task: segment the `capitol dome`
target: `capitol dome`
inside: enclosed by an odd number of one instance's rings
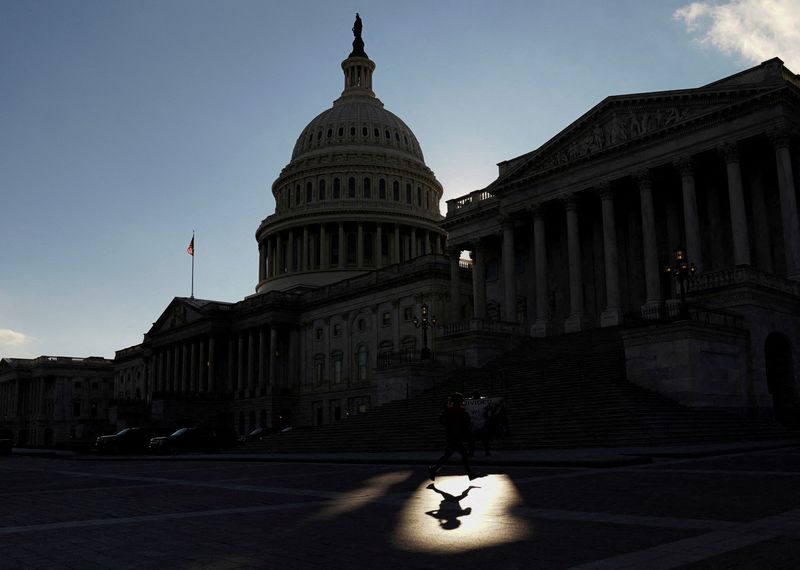
[[[375,63],[364,53],[359,18],[354,29],[353,51],[341,64],[344,75],[344,90],[332,106],[315,117],[302,131],[294,147],[290,161],[272,186],[276,212],[263,220],[256,233],[259,249],[259,277],[256,292],[307,290],[405,262],[423,255],[443,252],[445,234],[438,224],[443,218],[438,210],[443,188],[425,163],[421,148],[411,129],[398,117],[385,108],[371,88]]]

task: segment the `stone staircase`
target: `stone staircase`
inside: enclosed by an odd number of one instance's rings
[[[748,419],[718,411],[696,410],[684,407],[665,397],[630,383],[625,379],[623,346],[618,329],[596,329],[590,331],[531,340],[478,369],[457,371],[437,386],[410,399],[392,402],[335,424],[275,434],[236,450],[259,452],[367,452],[439,450],[443,443],[443,430],[437,419],[448,394],[458,390],[468,397],[475,389],[489,397],[505,397],[511,435],[493,440],[492,447],[498,449],[568,448],[695,444],[783,438],[790,434],[768,421]]]

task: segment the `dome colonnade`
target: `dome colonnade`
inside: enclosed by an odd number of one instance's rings
[[[263,220],[256,233],[259,249],[259,276],[256,293],[322,286],[392,264],[404,262],[425,254],[442,253],[446,234],[439,226],[442,219],[438,205],[442,195],[442,187],[426,164],[419,144],[413,133],[401,119],[384,108],[372,89],[372,74],[376,66],[354,42],[354,51],[342,63],[344,90],[333,106],[313,119],[300,134],[289,163],[272,186],[276,212]]]

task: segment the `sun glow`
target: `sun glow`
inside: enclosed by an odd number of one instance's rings
[[[469,482],[466,477],[438,477],[434,483],[425,482],[418,488],[404,508],[393,539],[394,546],[407,551],[442,553],[471,550],[527,539],[532,533],[529,522],[513,514],[513,508],[521,504],[521,497],[510,479],[504,475],[491,475]]]

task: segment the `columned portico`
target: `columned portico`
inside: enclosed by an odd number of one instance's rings
[[[517,317],[516,312],[516,290],[515,267],[514,225],[512,220],[505,218],[502,223],[502,237],[503,235],[502,247],[504,301],[502,309],[503,319],[509,322],[516,321]]]
[[[734,265],[750,265],[750,247],[745,203],[740,164],[739,149],[737,143],[730,143],[723,146],[720,150],[725,159],[726,165],[732,234],[734,250]]]
[[[646,170],[637,173],[636,178],[639,187],[642,230],[643,261],[645,276],[646,294],[645,303],[641,310],[650,317],[660,314],[660,305],[663,300],[661,292],[657,245],[655,211],[652,192],[653,186],[651,173]]]
[[[475,319],[486,319],[486,301],[485,278],[485,272],[484,245],[479,239],[473,245],[472,253],[473,255],[473,314]]]
[[[549,329],[548,298],[547,277],[547,262],[545,236],[545,224],[542,204],[536,204],[533,209],[534,249],[534,259],[536,279],[536,320],[532,328],[531,334],[535,337],[547,336]]]
[[[685,245],[688,258],[694,262],[698,272],[703,272],[703,266],[700,225],[698,215],[695,181],[695,170],[693,158],[686,156],[680,159],[675,163],[679,170],[681,177],[682,195],[685,231]]]
[[[798,213],[790,141],[790,133],[784,129],[770,134],[774,145],[778,176],[778,183],[786,265],[786,272],[789,279],[800,280],[800,223],[798,219]]]
[[[570,304],[570,313],[564,324],[564,332],[574,332],[583,330],[585,317],[584,313],[583,282],[581,267],[581,255],[577,197],[573,194],[569,194],[563,200],[566,215],[569,276]]]
[[[597,190],[601,200],[603,236],[604,271],[605,275],[606,297],[606,306],[601,315],[600,323],[602,327],[616,326],[622,323],[622,313],[619,282],[619,267],[614,198],[614,191],[608,182],[598,185]]]

